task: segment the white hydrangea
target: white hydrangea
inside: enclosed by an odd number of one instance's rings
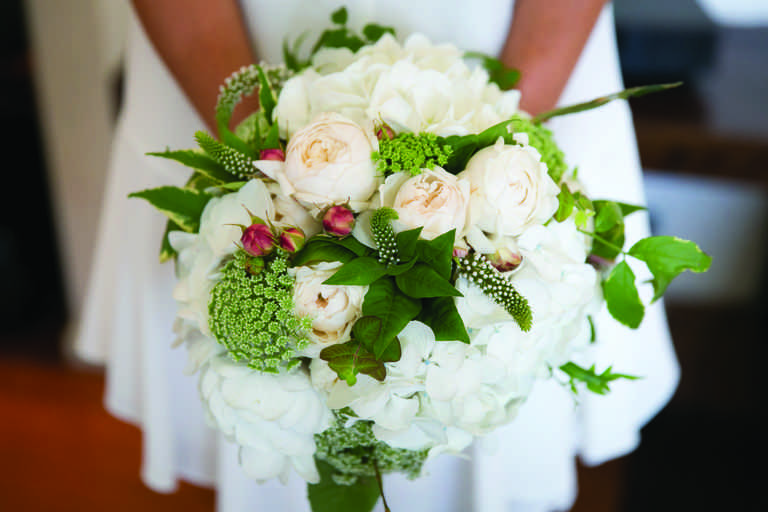
[[[240,462],[246,474],[251,478],[261,481],[277,477],[285,483],[292,469],[309,482],[317,484],[319,477],[313,458],[316,449],[314,435],[331,426],[333,416],[321,396],[313,387],[307,374],[300,370],[276,374],[269,374],[250,369],[245,365],[233,362],[225,353],[211,359],[201,368],[200,381],[200,392],[209,421],[232,441],[240,445]]]
[[[312,67],[287,81],[278,99],[275,115],[283,136],[289,136],[306,125],[317,115],[324,112],[337,112],[361,124],[380,119],[391,125],[396,131],[431,132],[441,135],[476,133],[517,113],[519,91],[501,91],[495,84],[489,83],[487,72],[480,68],[471,69],[462,59],[462,52],[450,44],[433,44],[424,35],[411,35],[402,46],[388,33],[376,43],[353,54],[349,50],[323,49],[316,54]]]

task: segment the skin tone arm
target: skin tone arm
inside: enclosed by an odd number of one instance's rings
[[[235,70],[256,60],[243,21],[237,0],[218,0],[213,9],[210,0],[132,0],[135,9],[152,43],[201,117],[212,130],[215,126],[214,109],[220,84]],[[554,107],[576,63],[606,0],[517,0],[508,37],[500,58],[506,64],[521,70],[522,77],[517,87],[522,91],[521,108],[535,115]],[[252,96],[239,105],[233,117],[233,125],[257,107],[257,99]],[[201,63],[205,63],[205,72],[201,72]]]
[[[507,39],[500,58],[506,65],[521,70],[522,76],[516,87],[521,91],[521,108],[534,115],[554,108],[571,74],[606,0],[515,0],[514,14]]]
[[[215,134],[214,109],[220,86],[231,73],[242,66],[256,62],[237,0],[216,0],[215,4],[209,0],[132,0],[133,5],[144,28],[155,48],[200,116]],[[258,107],[257,98],[253,94],[239,105],[233,117],[233,125]]]

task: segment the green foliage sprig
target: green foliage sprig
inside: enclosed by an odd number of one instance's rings
[[[586,384],[588,390],[597,394],[604,395],[610,391],[609,384],[614,381],[620,379],[636,380],[640,377],[625,374],[613,373],[611,367],[598,374],[595,370],[595,365],[592,365],[588,370],[572,362],[569,362],[559,368],[569,377],[569,384],[574,394],[578,394],[578,383]]]
[[[288,264],[287,254],[279,250],[277,254],[263,259],[250,256],[243,251],[236,251],[233,260],[226,264],[221,272],[222,276],[212,290],[209,305],[209,325],[212,333],[218,342],[226,346],[230,356],[236,361],[245,361],[249,367],[265,372],[277,373],[283,368],[289,368],[301,362],[296,357],[296,351],[304,348],[309,342],[306,335],[311,327],[311,318],[299,319],[294,316],[293,279],[287,274]]]
[[[331,22],[336,27],[324,30],[311,49],[309,55],[303,59],[300,55],[306,35],[302,35],[291,44],[286,39],[283,44],[283,55],[286,66],[294,72],[298,72],[305,68],[310,66],[312,57],[322,48],[346,48],[354,52],[366,45],[375,43],[384,35],[388,33],[395,36],[395,30],[391,27],[370,23],[363,27],[362,34],[358,34],[347,26],[348,14],[346,7],[342,7],[331,14]]]
[[[442,166],[447,163],[452,150],[450,145],[441,143],[437,135],[429,133],[414,134],[406,132],[391,138],[385,136],[379,142],[379,150],[371,155],[380,173],[386,175],[403,171],[408,172],[413,175],[420,174],[423,168],[432,169],[436,166]]]
[[[320,355],[340,377],[352,385],[356,382],[356,375],[362,372],[382,381],[387,373],[383,362],[397,361],[400,357],[400,345],[397,336],[411,320],[417,319],[431,327],[438,341],[454,340],[469,343],[469,336],[452,298],[462,295],[452,284],[455,231],[450,231],[432,240],[419,240],[421,228],[400,232],[395,236],[391,226],[394,210],[383,208],[374,213],[371,226],[379,245],[378,250],[367,248],[351,237],[335,239],[325,236],[314,237],[294,256],[293,265],[301,265],[324,261],[340,261],[344,264],[323,284],[345,286],[368,286],[362,307],[363,315],[352,328],[352,341],[324,349]]]
[[[670,236],[653,236],[642,239],[633,245],[628,251],[624,251],[625,235],[624,217],[634,212],[645,209],[643,207],[611,201],[597,200],[592,202],[595,212],[593,233],[580,227],[580,231],[594,239],[591,256],[609,262],[621,255],[625,258],[619,262],[605,276],[602,282],[603,294],[608,310],[615,319],[631,328],[638,328],[644,316],[645,309],[638,292],[635,273],[627,262],[625,257],[630,256],[645,263],[653,276],[651,283],[654,289],[654,294],[651,303],[659,299],[673,279],[686,270],[698,273],[706,272],[711,264],[711,257],[705,253],[693,242]]]
[[[500,89],[505,90],[511,89],[516,85],[522,75],[519,70],[508,67],[496,58],[480,52],[464,52],[464,58],[470,60],[478,60],[489,74],[489,80],[499,86]]]

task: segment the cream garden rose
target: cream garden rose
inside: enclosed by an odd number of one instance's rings
[[[541,162],[539,152],[529,146],[506,145],[500,137],[496,144],[480,151],[473,156],[467,164],[466,170],[459,174],[458,178],[467,180],[471,185],[469,208],[469,223],[485,232],[493,235],[514,236],[519,235],[531,226],[543,224],[554,214],[558,206],[558,187],[548,174],[546,165]]]
[[[382,181],[371,158],[371,154],[378,149],[378,142],[371,127],[364,128],[344,116],[334,113],[323,113],[315,118],[311,123],[295,133],[288,142],[285,162],[256,162],[256,166],[279,183],[284,192],[312,210],[321,210],[335,204],[349,203],[353,210],[360,211],[366,208],[370,199]]]
[[[294,295],[294,310],[297,317],[309,317],[313,318],[312,329],[309,336],[312,343],[302,354],[311,357],[317,357],[320,351],[327,346],[348,341],[352,327],[356,320],[362,316],[362,302],[368,287],[358,286],[342,286],[326,285],[322,283],[332,276],[340,265],[339,263],[319,263],[311,267],[297,267],[290,271],[295,274]]]
[[[455,228],[457,240],[463,236],[467,222],[467,210],[469,203],[470,185],[468,181],[458,178],[438,166],[433,169],[423,169],[420,174],[411,177],[409,173],[397,173],[389,177],[380,189],[381,205],[393,208],[399,217],[396,223],[400,229],[410,229],[422,227],[421,238],[432,239]]]

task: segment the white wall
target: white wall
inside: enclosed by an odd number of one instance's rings
[[[112,79],[120,64],[120,57],[131,8],[127,1],[103,0],[26,0],[27,21],[34,61],[36,89],[57,229],[62,257],[67,297],[73,319],[79,312],[88,278],[113,130]]]

